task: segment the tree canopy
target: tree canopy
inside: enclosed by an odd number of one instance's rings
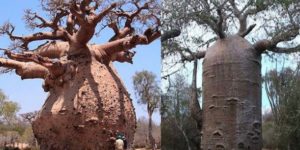
[[[133,83],[136,94],[138,97],[138,101],[139,103],[149,105],[148,107],[152,110],[153,110],[159,107],[160,95],[160,88],[158,84],[158,82],[155,75],[151,72],[147,71],[140,71],[142,72],[137,72],[133,78]]]
[[[11,122],[12,124],[14,120],[15,122],[16,117],[16,113],[18,112],[20,108],[18,104],[18,103],[11,101],[8,100],[6,95],[0,90],[0,115],[2,119],[1,121],[5,123],[11,124]]]
[[[27,27],[32,30],[33,34],[23,36],[14,34],[15,26],[8,22],[4,23],[0,28],[0,35],[6,35],[12,42],[11,46],[7,48],[1,48],[5,56],[0,58],[0,64],[2,72],[7,72],[7,70],[16,69],[16,73],[24,79],[31,78],[41,78],[45,79],[48,76],[57,77],[65,73],[70,63],[70,58],[84,53],[90,53],[97,58],[98,61],[105,63],[112,61],[127,62],[132,63],[132,58],[136,52],[128,51],[138,45],[148,44],[160,37],[160,33],[158,29],[160,26],[160,21],[158,16],[160,11],[158,1],[154,0],[144,0],[130,1],[126,0],[116,1],[110,1],[106,0],[102,1],[94,0],[41,0],[42,9],[46,14],[36,12],[30,9],[25,11],[24,19]],[[101,32],[105,28],[110,29],[115,33],[105,44],[93,44],[88,42],[97,34]],[[35,41],[39,46],[33,48]],[[93,52],[88,52],[89,49]]]
[[[162,20],[164,34],[162,35],[164,49],[162,53],[163,57],[168,55],[175,56],[180,56],[180,60],[186,61],[190,61],[194,58],[204,58],[206,48],[218,39],[225,38],[229,36],[236,35],[247,38],[249,42],[253,43],[256,48],[261,52],[292,53],[300,51],[300,44],[296,39],[299,34],[300,14],[299,8],[300,2],[295,0],[251,0],[247,1],[243,0],[239,1],[235,0],[226,0],[218,1],[214,0],[210,1],[204,0],[200,0],[176,1],[166,0],[163,5]],[[172,38],[179,35],[180,32],[182,35],[178,38]],[[196,30],[200,30],[201,32],[196,32]]]

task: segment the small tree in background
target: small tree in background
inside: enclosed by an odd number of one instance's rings
[[[30,123],[32,123],[32,122],[37,115],[38,115],[38,111],[32,111],[34,112],[23,113],[25,114],[20,114],[21,117],[26,121]]]
[[[33,121],[38,114],[38,111],[32,111],[34,112],[23,113],[25,114],[20,114],[20,115],[23,119],[24,122],[29,123],[29,127],[28,125],[25,130],[23,136],[22,134],[22,139],[32,146],[32,147],[37,148],[38,148],[38,144],[37,140],[34,135],[33,132],[32,128],[31,126]]]
[[[7,98],[4,93],[0,90],[0,115],[2,119],[3,122],[8,124],[12,124],[16,119],[16,114],[19,110],[20,108],[18,104],[18,103],[11,101],[7,100]]]
[[[20,123],[16,115],[20,108],[18,104],[18,103],[8,100],[8,98],[0,89],[0,115],[1,119],[0,128],[0,148],[2,148],[7,144],[12,144],[16,142],[19,142],[21,136],[24,132],[25,128],[22,123]]]
[[[156,77],[154,73],[147,71],[140,71],[142,72],[137,72],[133,77],[133,79],[134,89],[138,98],[138,102],[142,104],[146,104],[147,106],[147,111],[149,119],[148,126],[148,135],[149,141],[151,145],[152,150],[156,149],[155,148],[155,140],[152,135],[152,116],[155,110],[159,107],[160,101],[160,88],[158,84],[158,81],[156,81]]]

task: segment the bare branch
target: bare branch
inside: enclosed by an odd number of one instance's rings
[[[30,42],[42,40],[61,40],[65,41],[67,40],[65,34],[65,32],[60,30],[56,30],[58,31],[50,32],[39,32],[31,35],[25,36],[19,38],[17,38],[23,42],[22,46],[24,49],[28,49],[28,45]]]
[[[219,19],[217,23],[217,33],[221,40],[222,39],[226,37],[226,36],[224,32],[223,25],[222,7],[218,7],[217,9],[217,13],[219,17]]]
[[[48,27],[54,30],[58,30],[59,26],[59,22],[64,16],[68,15],[68,11],[61,9],[57,9],[59,10],[55,15],[55,16],[52,21],[48,21],[36,13],[35,13],[30,10],[26,10],[25,13],[26,13],[25,18],[26,22],[33,28],[37,27],[39,28],[43,28]],[[37,19],[40,23],[40,24],[33,22]]]
[[[300,26],[298,25],[296,26],[292,25],[290,26],[284,27],[280,30],[278,32],[274,33],[274,37],[271,39],[272,43],[272,46],[276,46],[279,42],[285,41],[289,41],[293,39],[298,35],[299,35],[299,30]]]
[[[238,33],[238,35],[242,35],[247,32],[249,28],[247,30],[247,19],[249,15],[254,15],[262,11],[267,9],[270,5],[270,1],[261,1],[260,4],[255,4],[255,2],[253,1],[249,1],[240,12],[239,16],[238,14],[237,16],[239,20],[240,26]],[[254,5],[254,9],[252,6],[251,8],[249,7],[253,5]]]
[[[58,9],[61,11],[57,13],[53,20],[51,24],[52,24],[54,28],[52,29],[57,30],[59,27],[59,22],[63,17],[68,15],[70,13],[67,11],[62,9]]]
[[[71,35],[73,35],[74,31],[75,22],[75,18],[74,15],[70,14],[69,13],[67,20],[67,24],[66,31]]]
[[[84,15],[79,9],[77,5],[76,1],[72,1],[74,2],[71,2],[70,7],[70,11],[72,15],[74,15],[80,24],[84,24],[85,23],[85,19]]]
[[[289,48],[277,47],[270,49],[268,50],[276,53],[283,53],[288,54],[293,53],[300,52],[300,44],[294,47]]]
[[[136,35],[127,37],[113,41],[103,45],[95,45],[94,48],[100,51],[105,51],[107,55],[112,55],[122,51],[128,51],[128,50],[133,48],[137,45],[142,45],[149,44],[156,39],[160,37],[160,32],[156,30],[155,30],[150,29],[145,31],[144,35]]]
[[[128,17],[125,23],[125,26],[128,27],[130,27],[130,25],[132,22],[133,18],[137,16],[137,14],[138,16],[140,12],[145,9],[148,9],[150,7],[148,5],[150,4],[146,3],[141,7],[135,2],[135,7],[136,5],[137,9],[135,12],[130,15],[129,14],[129,19]]]
[[[263,40],[259,41],[254,44],[255,49],[260,53],[261,53],[267,49],[276,52],[277,50],[278,54],[280,52],[288,52],[288,49],[290,49],[292,52],[294,48],[278,48],[277,45],[279,43],[284,41],[288,41],[292,40],[297,36],[299,35],[299,26],[295,26],[291,25],[293,26],[284,27],[286,28],[275,33],[274,37],[270,40]]]
[[[2,27],[1,25],[0,32],[1,36],[2,34],[6,34],[8,35],[10,39],[14,41],[14,40],[18,40],[22,39],[22,37],[13,35],[13,33],[15,29],[15,27],[10,23],[9,22],[5,23]]]
[[[116,35],[116,37],[119,33],[119,29],[116,22],[112,22],[107,26],[111,28],[112,28],[112,29]]]
[[[115,35],[109,39],[109,43],[111,41],[117,40],[115,39],[119,39],[120,32],[116,22],[112,22],[107,26],[109,27],[114,31]]]
[[[119,29],[116,23],[117,22],[113,22],[109,24],[109,27],[112,28],[115,34],[109,41],[112,41],[126,37],[128,35],[134,31],[134,29],[130,27],[124,27],[123,29]]]
[[[142,6],[139,6],[138,1],[132,3],[138,8],[137,9],[136,11],[130,14],[124,11],[120,8],[118,8],[122,11],[118,11],[112,12],[119,17],[125,17],[126,19],[125,23],[124,28],[120,29],[118,29],[116,23],[114,22],[113,21],[110,25],[110,27],[114,30],[115,34],[109,41],[117,40],[118,39],[123,38],[128,35],[134,32],[134,30],[131,26],[133,19],[138,16],[141,12],[142,10],[147,9],[149,8],[148,3],[146,3]]]
[[[249,26],[247,30],[246,29],[243,33],[239,33],[239,34],[241,37],[245,37],[247,35],[253,30],[256,25],[257,24],[252,24],[254,25]]]
[[[80,4],[80,8],[81,12],[85,12],[86,11],[88,6],[89,6],[92,1],[93,0],[82,0],[82,2]]]
[[[218,30],[216,24],[218,20],[216,19],[218,18],[216,18],[210,14],[206,12],[202,11],[201,13],[197,12],[196,14],[192,14],[190,15],[195,16],[195,20],[199,25],[203,24],[207,25],[210,29],[214,31],[214,33],[218,34]]]
[[[250,8],[245,11],[243,15],[245,18],[250,15],[253,15],[258,13],[264,10],[265,10],[270,6],[271,2],[272,1],[263,1],[261,2],[259,3],[261,4],[255,4],[255,8]],[[247,7],[251,6],[251,3],[248,3],[248,5],[246,5]],[[256,3],[252,1],[252,5],[254,3]],[[244,9],[246,9],[245,7]]]
[[[14,30],[15,30],[14,26],[9,23],[7,23],[1,27],[0,32],[2,34],[7,34],[12,41],[18,40],[22,42],[21,48],[28,50],[28,45],[30,42],[42,40],[61,40],[65,41],[69,39],[67,37],[66,39],[66,34],[64,29],[60,28],[58,30],[51,32],[41,32],[35,33],[31,35],[23,36],[17,36],[13,34]]]
[[[116,3],[112,3],[110,6],[97,15],[94,19],[94,24],[96,24],[100,22],[104,16],[108,14],[111,10],[117,6],[117,4]]]
[[[163,42],[169,39],[176,37],[180,35],[181,31],[177,29],[173,29],[175,30],[165,31],[165,32],[163,35],[162,33],[161,40]]]
[[[229,0],[229,2],[233,9],[234,15],[239,18],[242,12],[238,9],[236,5],[235,0]]]

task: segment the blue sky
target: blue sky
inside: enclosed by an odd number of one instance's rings
[[[143,46],[138,46],[134,49],[137,53],[132,61],[134,61],[133,65],[126,63],[114,63],[120,76],[128,90],[134,103],[136,112],[138,117],[144,116],[147,117],[147,112],[145,106],[138,105],[133,89],[132,78],[135,72],[144,70],[148,70],[154,72],[159,79],[160,77],[161,64],[160,51],[160,40],[156,40],[149,45]],[[0,74],[0,89],[8,96],[10,100],[17,102],[20,104],[21,109],[19,113],[23,113],[32,111],[39,110],[43,104],[48,94],[43,91],[42,86],[43,81],[38,79],[28,80],[22,80],[14,72],[6,74]],[[0,18],[0,25],[8,20],[16,26],[15,34],[22,35],[26,35],[33,32],[25,28],[25,24],[22,18],[24,14],[24,10],[29,8],[42,14],[41,9],[39,5],[39,0],[11,0],[7,1],[0,1],[0,13],[2,14]],[[112,33],[109,29],[100,34],[100,37],[96,37],[92,39],[91,43],[102,43],[111,37]],[[7,48],[10,42],[7,37],[0,37],[0,48]],[[159,123],[160,119],[159,113],[154,113],[153,118],[154,122]]]

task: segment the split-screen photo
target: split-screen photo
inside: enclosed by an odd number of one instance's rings
[[[10,0],[2,0],[0,6],[0,149],[7,150],[296,150],[300,149],[300,3],[296,0],[123,0],[34,0],[30,1]]]

